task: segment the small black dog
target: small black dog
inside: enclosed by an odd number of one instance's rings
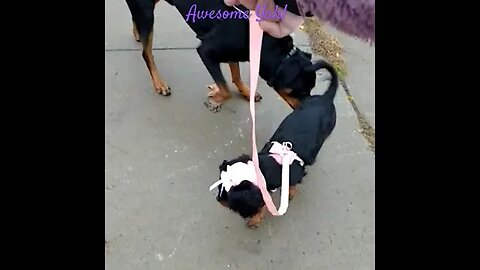
[[[245,14],[224,4],[223,0],[165,0],[176,8],[201,42],[197,50],[200,57],[216,84],[210,86],[209,99],[204,103],[210,110],[215,112],[219,111],[223,103],[232,97],[220,67],[220,63],[229,63],[232,80],[243,97],[249,99],[250,92],[249,87],[242,82],[238,63],[249,61],[249,21],[246,15],[248,11],[243,7],[239,7]],[[311,59],[311,54],[303,52],[294,46],[292,36],[287,36],[278,40],[264,33],[261,52],[260,75],[292,108],[297,107],[305,97],[309,96],[311,91],[315,85],[316,76]],[[154,80],[155,87],[161,94],[170,94],[169,88],[162,87],[163,83],[155,83],[157,71],[151,55],[151,45],[153,34],[153,11],[155,4],[158,0],[126,0],[131,12],[134,23],[134,34],[144,45],[143,55]],[[260,101],[262,97],[258,93],[254,101]],[[194,7],[195,13],[194,19],[191,15]]]
[[[301,105],[285,118],[269,141],[258,154],[260,168],[266,180],[267,189],[271,192],[281,186],[282,166],[271,156],[269,151],[274,142],[288,142],[292,143],[292,149],[304,163],[304,165],[312,165],[324,142],[331,134],[336,124],[336,109],[333,101],[338,87],[338,77],[333,67],[328,63],[321,61],[308,69],[315,70],[324,68],[331,73],[331,82],[324,95],[315,95],[305,98]],[[248,218],[247,226],[258,226],[263,219],[266,207],[259,187],[251,181],[237,179],[238,185],[229,187],[227,192],[222,183],[218,187],[217,201],[237,213],[244,218]],[[290,187],[289,198],[293,198],[296,192],[296,186],[306,174],[305,168],[296,159],[290,166]],[[227,171],[227,166],[231,166],[239,162],[248,163],[252,160],[249,155],[243,155],[230,161],[225,161],[219,166],[220,174]],[[254,169],[251,167],[246,170]],[[245,168],[242,172],[244,175]]]

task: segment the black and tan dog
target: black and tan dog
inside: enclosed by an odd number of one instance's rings
[[[338,86],[337,74],[331,65],[322,61],[309,68],[313,71],[323,67],[331,73],[331,82],[324,95],[313,95],[305,98],[301,105],[285,118],[269,141],[258,154],[260,169],[265,178],[267,189],[271,192],[281,186],[282,167],[270,153],[274,142],[282,143],[289,142],[293,145],[291,150],[304,162],[304,167],[297,159],[290,166],[290,174],[289,178],[290,190],[289,194],[290,200],[296,193],[296,185],[300,183],[305,175],[305,165],[312,165],[315,161],[318,154],[325,140],[329,137],[336,125],[336,112],[334,101]],[[224,177],[228,178],[221,181],[218,190],[217,201],[248,220],[247,225],[257,227],[263,219],[266,209],[260,189],[250,178],[255,178],[255,173],[249,171],[254,170],[250,156],[243,155],[235,159],[224,162],[219,166],[220,178]],[[241,169],[236,171],[234,167],[239,162],[251,165],[249,167],[241,164]],[[233,177],[238,184],[234,184],[225,188],[223,183],[230,183]],[[232,173],[227,171],[233,167]],[[238,173],[243,175],[238,177]]]
[[[231,96],[229,89],[220,67],[220,63],[229,63],[233,82],[242,96],[248,99],[250,94],[248,86],[242,82],[238,63],[249,61],[249,18],[235,9],[224,4],[223,0],[165,0],[177,9],[183,18],[201,41],[197,51],[202,61],[215,82],[210,88],[209,97],[205,104],[211,111],[218,112],[220,108]],[[309,96],[311,90],[315,86],[316,76],[311,59],[311,54],[303,52],[294,46],[292,36],[276,39],[264,33],[261,52],[260,75],[292,108],[297,107],[305,97]],[[160,77],[154,62],[152,52],[153,24],[153,10],[158,0],[126,0],[131,12],[134,24],[134,36],[143,43],[143,56],[152,77],[155,88],[159,94],[170,95],[170,89]],[[187,15],[192,13],[192,7],[195,7],[195,18]],[[261,100],[261,96],[256,94],[256,101]],[[244,13],[248,11],[244,8],[240,7]],[[215,14],[212,18],[211,14]]]

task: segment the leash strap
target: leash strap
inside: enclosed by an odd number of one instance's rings
[[[298,157],[296,153],[292,151],[292,144],[289,142],[283,142],[281,145],[279,142],[273,141],[270,150],[271,155],[282,167],[281,195],[281,203],[278,211],[281,216],[287,211],[289,202],[289,186],[290,166],[296,159],[302,167],[304,164],[303,160]]]
[[[283,157],[282,164],[282,170],[281,197],[281,201],[280,206],[278,210],[279,215],[283,215],[287,211],[289,203],[289,173],[290,163],[292,156],[288,155],[287,155]]]
[[[265,179],[259,168],[258,152],[257,150],[256,139],[255,104],[255,95],[258,83],[261,48],[263,35],[263,31],[260,27],[258,21],[256,21],[257,17],[256,13],[253,10],[249,12],[251,15],[249,19],[249,45],[250,67],[250,110],[252,121],[252,161],[253,161],[257,178],[257,182],[262,194],[263,199],[269,212],[274,216],[279,216],[285,214],[286,208],[281,204],[280,208],[282,212],[277,211],[270,194],[267,189]],[[288,200],[289,174],[284,178],[284,173],[289,173],[289,166],[283,166],[282,171],[282,197],[284,197],[284,193],[286,193],[287,201],[287,208],[288,206]]]

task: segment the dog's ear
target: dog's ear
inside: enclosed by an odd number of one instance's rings
[[[219,203],[224,207],[229,208],[229,206],[228,201],[224,200],[226,201],[222,200],[219,200]]]
[[[219,166],[219,170],[222,171],[226,171],[227,169],[228,162],[227,160],[223,160],[222,164]]]
[[[286,46],[284,47],[289,48],[295,47],[294,46],[293,39],[290,35],[289,37],[291,38],[287,38],[288,42]]]
[[[290,61],[287,65],[287,63],[281,65],[278,69],[274,79],[273,84],[274,89],[278,91],[279,89],[288,88],[292,85],[295,80],[300,74],[302,72],[301,69],[300,65],[295,64],[291,64]]]
[[[218,202],[223,206],[229,208],[228,199],[228,197],[227,192],[223,192],[220,196],[220,189],[224,188],[223,187],[219,187],[219,192],[217,196],[216,197],[217,202]]]
[[[250,182],[245,180],[243,181],[235,187],[235,190],[238,191],[249,190],[252,186],[253,184]]]
[[[251,157],[249,155],[245,154],[241,155],[240,157],[238,157],[236,161],[242,162],[244,163],[248,163],[251,159]]]

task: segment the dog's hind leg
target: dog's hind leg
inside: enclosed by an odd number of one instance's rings
[[[242,81],[240,72],[239,63],[237,62],[230,62],[229,65],[231,73],[232,81],[235,85],[240,93],[245,99],[249,100],[250,98],[250,90],[248,86]],[[258,101],[262,100],[262,96],[257,92],[255,94],[255,102],[260,102]]]

